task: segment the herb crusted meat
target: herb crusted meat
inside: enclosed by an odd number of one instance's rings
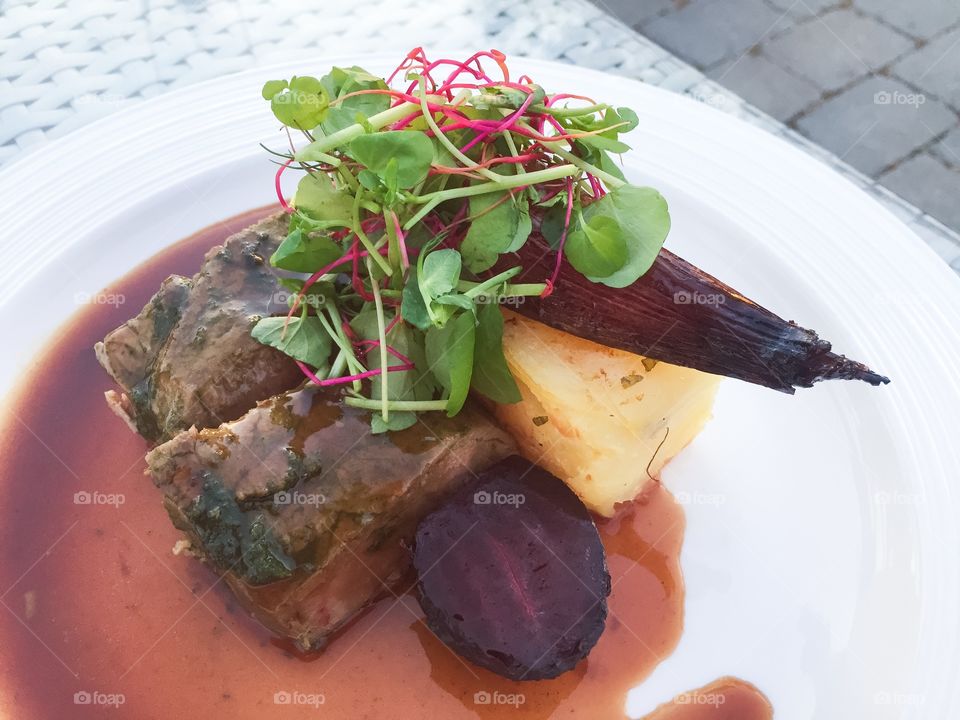
[[[409,547],[419,521],[449,493],[472,481],[475,475],[515,451],[512,440],[472,404],[452,419],[441,413],[426,414],[418,424],[399,432],[371,435],[366,412],[341,405],[338,394],[314,387],[268,399],[237,421],[212,429],[190,429],[152,450],[147,457],[149,473],[164,495],[166,507],[175,525],[188,534],[194,549],[220,573],[263,624],[295,641],[304,651],[321,648],[330,634],[405,577],[411,565]]]
[[[258,401],[294,387],[303,379],[292,359],[252,338],[249,330],[263,316],[286,313],[287,307],[276,294],[280,285],[267,260],[287,233],[288,216],[279,212],[235,234],[207,254],[199,272],[191,279],[172,275],[137,316],[115,330],[96,346],[97,358],[122,389],[106,393],[109,404],[137,432],[153,443],[162,441],[191,426],[214,427],[240,416]]]

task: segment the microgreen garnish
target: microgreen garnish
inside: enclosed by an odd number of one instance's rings
[[[613,156],[629,149],[620,136],[638,125],[636,113],[572,94],[550,94],[526,76],[512,81],[504,56],[496,51],[479,52],[464,61],[429,58],[417,47],[385,81],[358,67],[334,68],[322,78],[304,76],[267,82],[261,92],[282,125],[302,133],[306,143],[279,154],[276,186],[280,203],[290,215],[290,232],[271,258],[272,266],[301,275],[281,281],[293,293],[287,318],[263,318],[253,328],[253,337],[290,355],[314,384],[346,386],[345,404],[371,410],[373,431],[401,430],[415,423],[417,412],[442,410],[454,416],[473,390],[503,404],[521,400],[504,356],[502,303],[551,294],[563,261],[592,281],[623,288],[648,271],[671,226],[666,203],[654,189],[629,185]],[[509,259],[533,236],[543,237],[556,254],[556,272],[539,283],[511,283],[524,269]],[[291,166],[305,172],[290,203],[280,193],[280,176]],[[496,78],[486,71],[492,62]]]

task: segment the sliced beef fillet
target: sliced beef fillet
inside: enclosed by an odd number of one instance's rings
[[[192,279],[170,276],[140,314],[112,332],[95,347],[99,361],[122,389],[106,393],[109,404],[138,432],[152,442],[162,441],[189,427],[215,427],[248,411],[257,401],[295,387],[303,378],[291,359],[251,338],[250,330],[260,317],[287,312],[287,307],[277,295],[278,281],[269,264],[269,258],[287,233],[287,218],[279,212],[229,237],[222,246],[214,247],[207,255],[199,272]]]
[[[148,453],[148,471],[165,496],[165,505],[175,525],[187,533],[193,546],[224,578],[264,625],[294,640],[304,650],[320,649],[328,637],[357,613],[406,578],[411,565],[410,547],[418,523],[448,494],[470,482],[477,474],[515,451],[512,440],[472,404],[453,419],[437,412],[421,416],[423,421],[404,431],[371,435],[368,413],[341,405],[339,395],[312,387],[265,400],[239,420],[213,429],[189,429]]]

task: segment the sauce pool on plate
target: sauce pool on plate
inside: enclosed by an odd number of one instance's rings
[[[667,491],[655,483],[615,518],[598,522],[613,583],[606,629],[590,656],[574,670],[552,681],[513,682],[466,663],[431,635],[413,594],[383,598],[340,634],[321,655],[298,656],[249,618],[217,576],[198,561],[170,552],[180,538],[162,507],[160,494],[143,474],[146,444],[109,410],[102,395],[112,384],[94,358],[93,345],[145,304],[168,274],[193,275],[207,250],[268,212],[260,208],[215,225],[162,252],[109,288],[122,304],[87,306],[62,328],[4,408],[0,463],[5,500],[0,521],[0,638],[0,717],[59,718],[265,718],[303,716],[293,705],[317,711],[309,717],[362,718],[623,718],[627,692],[673,651],[682,631],[684,588],[679,562],[684,515]],[[771,716],[764,696],[745,683],[725,678],[688,696],[712,692],[730,702],[684,703],[681,696],[655,711],[651,718],[760,720]]]

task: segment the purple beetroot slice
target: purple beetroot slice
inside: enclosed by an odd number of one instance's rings
[[[441,640],[467,660],[516,681],[553,678],[569,670],[587,656],[603,631],[611,586],[602,545],[596,527],[580,500],[556,476],[514,455],[483,473],[476,484],[463,489],[421,522],[415,539],[414,564],[419,576],[420,603],[428,626]]]

